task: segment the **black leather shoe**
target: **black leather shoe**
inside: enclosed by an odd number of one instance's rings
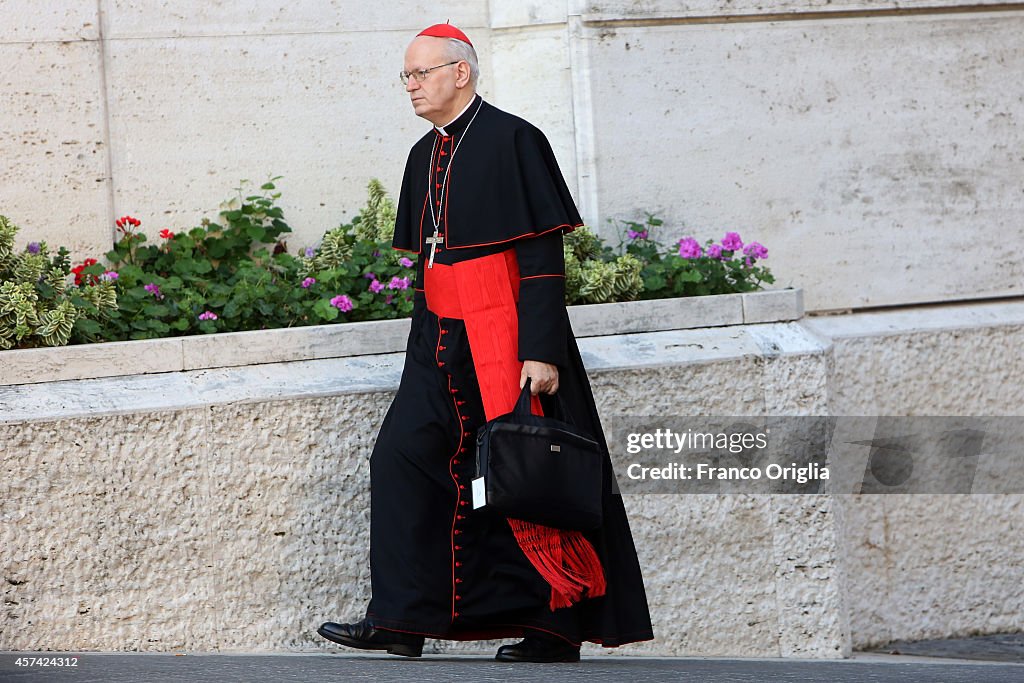
[[[424,640],[423,636],[384,630],[374,628],[364,620],[351,624],[341,624],[330,622],[326,622],[319,627],[317,631],[319,635],[333,642],[353,648],[373,650],[386,650],[388,653],[410,657],[421,657]]]
[[[526,636],[522,641],[516,644],[500,646],[494,659],[505,662],[534,662],[541,663],[564,662],[580,662],[580,647],[571,644],[559,638],[532,636]]]

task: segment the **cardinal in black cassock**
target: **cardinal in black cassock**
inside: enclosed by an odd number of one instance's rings
[[[371,456],[371,600],[364,619],[354,624],[325,623],[318,632],[335,643],[414,656],[420,654],[424,637],[458,640],[525,637],[521,644],[502,646],[496,658],[506,661],[578,661],[580,642],[589,641],[610,647],[654,638],[636,551],[611,466],[592,392],[566,313],[562,234],[583,224],[544,134],[531,123],[494,107],[475,93],[476,59],[468,38],[454,26],[442,24],[423,30],[408,48],[403,76],[417,114],[435,124],[410,150],[403,179],[392,247],[418,255],[412,323],[400,387],[384,419]],[[556,388],[577,425],[594,434],[605,452],[602,527],[593,532],[559,530],[506,518],[486,506],[474,510],[471,498],[476,430],[486,421],[511,411],[527,375],[531,375],[533,412],[542,414]]]

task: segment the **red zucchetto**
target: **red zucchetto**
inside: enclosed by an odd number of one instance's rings
[[[466,35],[461,30],[450,24],[447,23],[443,24],[436,24],[429,27],[420,32],[417,36],[427,36],[449,38],[453,38],[466,43],[472,47],[472,44]]]

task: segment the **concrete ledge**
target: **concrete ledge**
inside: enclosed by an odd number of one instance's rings
[[[399,319],[141,340],[50,348],[22,349],[0,352],[0,385],[14,385],[231,367],[404,352],[409,332],[409,319]],[[586,337],[793,320],[803,317],[802,289],[785,289],[748,293],[576,306],[569,307],[570,322],[577,337]]]
[[[380,354],[303,360],[178,371],[0,386],[0,425],[147,412],[180,410],[214,405],[306,399],[394,391],[398,388],[404,362],[404,351]],[[728,362],[760,356],[795,356],[823,354],[829,347],[797,323],[775,323],[748,327],[675,330],[580,339],[579,346],[588,372],[670,368]]]
[[[935,306],[921,306],[873,312],[863,312],[852,315],[813,316],[804,319],[804,324],[817,333],[833,339],[848,339],[902,335],[942,330],[971,329],[1012,325],[1024,325],[1024,299],[1014,301],[1002,301],[943,304]]]

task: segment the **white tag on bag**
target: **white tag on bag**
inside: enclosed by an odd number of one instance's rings
[[[472,480],[472,508],[477,509],[483,507],[486,503],[486,494],[483,476]]]

